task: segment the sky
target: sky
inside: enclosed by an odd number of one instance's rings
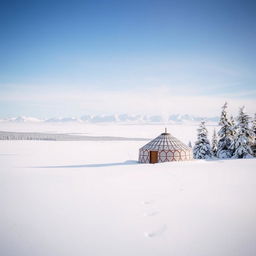
[[[7,117],[23,115],[43,118],[61,116],[78,116],[89,114],[129,113],[134,114],[190,114],[202,116],[217,116],[226,100],[229,104],[229,109],[234,115],[243,104],[250,115],[255,112],[256,98],[256,2],[247,0],[235,1],[206,1],[139,0],[77,1],[38,1],[23,1],[1,0],[0,5],[0,117]]]

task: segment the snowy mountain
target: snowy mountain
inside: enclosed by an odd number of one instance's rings
[[[62,123],[73,122],[81,122],[83,121],[79,118],[73,117],[67,117],[63,118],[59,117],[58,118],[54,118],[46,119],[45,122],[56,123],[60,123],[64,122]]]
[[[191,123],[197,123],[203,120],[210,122],[218,122],[219,118],[217,117],[202,117],[185,114],[186,115],[175,114],[169,115],[167,118],[160,115],[142,115],[138,114],[133,115],[129,114],[115,114],[111,115],[84,115],[79,118],[75,117],[57,117],[46,119],[45,120],[32,117],[28,117],[22,116],[4,119],[0,120],[2,122],[33,123],[39,122],[56,123],[66,123],[70,122],[79,123],[132,123],[136,124],[151,123],[176,123],[180,124]]]
[[[31,117],[22,116],[18,116],[18,117],[9,118],[5,119],[1,119],[0,121],[5,122],[11,122],[22,123],[37,122],[43,122],[43,120],[37,118]]]

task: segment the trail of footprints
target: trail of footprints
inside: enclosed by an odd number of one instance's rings
[[[143,215],[146,217],[156,217],[160,212],[159,210],[155,210],[154,208],[155,202],[153,200],[149,200],[147,201],[143,201],[142,204],[145,205],[146,209],[146,210]],[[144,232],[144,236],[148,238],[152,238],[157,237],[161,235],[166,232],[167,228],[167,225],[165,224],[161,225],[160,225],[156,228],[150,231],[146,232]]]

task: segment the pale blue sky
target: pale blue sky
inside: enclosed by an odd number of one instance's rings
[[[218,114],[221,102],[228,100],[234,111],[242,104],[247,106],[249,112],[253,112],[256,104],[256,14],[256,1],[156,1],[38,1],[11,1],[1,1],[0,15],[0,117],[20,115],[29,115],[41,117],[80,115],[90,113],[112,113],[116,112],[157,113],[167,109],[171,113],[207,114],[211,115]],[[182,109],[177,108],[177,102],[183,105]],[[208,109],[203,105],[209,101]],[[151,101],[155,101],[155,109],[152,105]]]

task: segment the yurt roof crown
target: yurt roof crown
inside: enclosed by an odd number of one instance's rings
[[[160,135],[142,147],[142,149],[154,150],[167,149],[174,150],[178,149],[187,150],[191,150],[188,146],[173,136],[169,133],[168,133],[166,128],[165,127],[165,132]]]

